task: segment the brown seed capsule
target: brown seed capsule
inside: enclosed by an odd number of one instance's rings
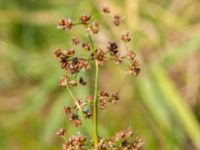
[[[99,105],[100,109],[105,109],[107,107],[108,103],[107,98],[103,97],[99,97]]]
[[[109,94],[107,92],[103,91],[99,91],[99,96],[102,97],[109,97]]]
[[[133,61],[135,59],[136,55],[133,51],[128,51],[125,57],[128,59]]]
[[[132,66],[129,67],[127,72],[128,72],[129,75],[133,75],[138,76],[140,72],[140,68],[137,66],[132,65]]]
[[[66,87],[68,79],[67,77],[63,76],[61,78],[60,76],[60,80],[59,83],[60,87]]]
[[[65,150],[83,150],[84,148],[83,147],[85,144],[86,140],[87,140],[85,136],[79,135],[74,136],[70,137],[68,141],[62,145],[62,149]]]
[[[80,98],[78,101],[77,99],[77,102],[73,108],[77,110],[79,110],[83,108],[86,104],[87,103],[83,102]]]
[[[135,76],[138,76],[141,70],[140,68],[136,67],[134,68]]]
[[[83,77],[80,77],[79,82],[79,83],[84,86],[88,83],[85,81],[84,81]]]
[[[88,24],[91,17],[87,14],[83,14],[79,19],[82,24]]]
[[[105,13],[110,13],[111,12],[109,7],[105,6],[106,7],[103,7],[102,11]]]
[[[73,46],[74,45],[78,45],[80,42],[78,38],[73,38],[72,41]]]
[[[95,22],[93,22],[91,26],[89,26],[88,30],[91,31],[93,32],[91,33],[97,34],[99,30],[99,24]]]
[[[56,132],[56,135],[61,137],[62,136],[66,135],[65,134],[65,131],[62,127],[60,130]]]
[[[119,26],[121,22],[121,17],[119,15],[115,15],[114,18],[113,22],[115,26]]]
[[[72,112],[71,113],[71,108],[69,107],[64,107],[64,111],[66,115],[70,115]]]
[[[77,81],[75,80],[70,80],[72,81],[68,81],[69,85],[73,86],[77,86]]]
[[[73,115],[71,118],[69,118],[72,124],[76,127],[80,126],[82,124],[80,118],[79,120],[79,116],[74,114]]]
[[[127,33],[121,36],[121,40],[125,42],[129,42],[131,39],[129,35],[129,33]]]
[[[118,101],[119,101],[120,97],[119,99],[119,93],[117,92],[115,93],[113,93],[110,97],[109,101],[115,103]]]
[[[62,19],[61,20],[60,18],[58,27],[62,29],[66,29],[70,30],[72,28],[73,24],[71,19],[69,18],[64,18]]]
[[[109,42],[109,46],[107,47],[110,52],[110,53],[112,56],[117,54],[118,52],[117,48],[118,49],[117,43],[116,45],[116,42]]]
[[[61,49],[59,48],[57,48],[54,53],[56,56],[56,57],[60,57],[62,53]]]
[[[134,149],[138,150],[143,148],[144,144],[144,139],[137,137],[136,137],[134,142],[133,145]]]
[[[81,125],[81,119],[80,121],[79,116],[73,113],[72,114],[72,109],[69,107],[64,107],[64,111],[67,117],[72,124],[76,127],[79,127],[77,126]]]
[[[94,55],[93,54],[93,59],[97,60],[97,61],[99,65],[104,65],[105,61],[105,53],[102,49],[98,48],[97,50],[96,48]]]
[[[83,112],[85,117],[88,118],[89,118],[93,115],[92,114],[89,110],[84,110]]]
[[[94,96],[89,96],[86,98],[86,102],[90,104],[92,104],[94,100],[93,97]]]
[[[136,59],[135,59],[131,62],[132,64],[132,66],[137,67],[140,65],[138,60]]]
[[[69,48],[71,49],[68,49],[63,52],[64,56],[69,57],[73,56],[75,54],[75,50],[73,48]]]
[[[90,44],[88,43],[82,43],[82,48],[87,51],[90,51]]]
[[[114,57],[114,62],[118,64],[122,63],[122,60],[121,60],[119,52],[115,54]]]

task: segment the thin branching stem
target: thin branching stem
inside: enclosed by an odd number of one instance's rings
[[[90,34],[88,33],[89,40],[91,44],[92,50],[94,53],[95,51],[94,43]]]
[[[82,111],[82,107],[80,105],[72,92],[69,87],[67,83],[66,85],[66,88],[69,94],[75,102],[78,108],[78,109]]]
[[[81,112],[80,115],[81,113],[81,119],[85,119],[83,120],[87,121],[84,115],[82,107],[81,107],[76,98],[70,89],[68,85],[69,84],[66,84],[66,88],[69,94],[75,102],[78,108]],[[92,136],[92,132],[90,126],[86,124],[83,125],[87,128],[87,129],[91,136]]]

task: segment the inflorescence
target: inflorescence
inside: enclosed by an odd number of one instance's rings
[[[96,71],[99,66],[103,66],[107,61],[112,61],[120,65],[123,65],[127,74],[137,76],[140,72],[140,67],[139,62],[136,58],[136,54],[131,50],[127,48],[127,43],[131,41],[130,33],[126,33],[121,36],[121,40],[126,46],[126,52],[123,56],[121,53],[117,42],[113,41],[108,41],[106,49],[103,49],[94,44],[92,37],[93,34],[98,34],[100,27],[99,23],[93,21],[93,17],[88,14],[83,14],[77,21],[73,21],[69,18],[63,18],[59,20],[58,27],[59,29],[68,30],[72,30],[76,26],[84,26],[88,37],[89,42],[87,41],[82,41],[76,37],[72,38],[71,47],[67,49],[63,50],[58,47],[55,51],[55,55],[58,59],[60,64],[60,68],[64,70],[65,74],[60,79],[59,83],[60,87],[66,88],[75,103],[74,106],[68,107],[70,106],[64,106],[64,112],[69,121],[76,127],[82,126],[82,119],[97,118],[96,114],[92,110],[100,109],[104,109],[110,104],[116,104],[120,99],[119,92],[113,93],[109,93],[102,90],[98,90],[98,87],[96,88],[93,96],[89,96],[83,99],[79,99],[72,93],[71,89],[72,87],[83,86],[87,85],[87,81],[81,76],[77,76],[83,71],[91,70],[95,63],[96,65]],[[71,137],[63,144],[63,150],[78,150],[87,149],[104,150],[111,149],[122,150],[130,150],[134,149],[137,150],[142,149],[144,140],[138,137],[134,138],[133,130],[129,129],[117,133],[109,139],[105,139],[98,135],[96,144],[94,141],[96,139],[90,140],[85,136],[79,134]],[[122,17],[118,15],[113,15],[113,25],[117,27],[122,23]],[[112,12],[109,7],[102,7],[102,13],[106,15]],[[56,134],[61,137],[64,137],[66,133],[64,129],[60,129]],[[77,45],[81,45],[78,50]],[[78,55],[80,51],[82,55]]]

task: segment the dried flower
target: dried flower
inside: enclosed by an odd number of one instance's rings
[[[56,132],[56,135],[61,137],[62,136],[66,135],[65,134],[65,131],[62,127],[60,130]]]
[[[137,76],[140,72],[140,68],[133,65],[131,65],[128,69],[128,73],[129,75],[133,75]]]
[[[131,39],[129,35],[129,33],[127,33],[121,36],[121,40],[125,42],[129,42]]]
[[[113,93],[110,98],[109,101],[115,103],[118,101],[119,101],[120,97],[119,99],[119,93],[117,92],[115,93]]]
[[[85,102],[84,102],[80,99],[78,99],[77,102],[76,102],[74,107],[73,108],[78,111],[78,110],[82,110],[83,108],[86,104]]]
[[[100,97],[99,100],[99,105],[100,109],[105,109],[107,107],[108,103],[108,102],[107,98],[103,97]]]
[[[95,34],[97,34],[99,30],[99,24],[95,22],[94,22],[88,27],[88,31],[90,31]]]
[[[85,118],[89,118],[93,115],[92,114],[89,110],[88,108],[87,110],[85,110],[83,111]]]
[[[105,6],[106,7],[103,7],[102,11],[105,13],[110,13],[111,12],[109,7]]]
[[[86,25],[87,24],[88,24],[91,17],[87,14],[83,14],[79,19],[81,23]]]
[[[66,87],[68,79],[66,76],[62,76],[61,78],[60,76],[60,80],[59,83],[60,87]]]
[[[115,15],[114,18],[113,22],[115,26],[119,26],[121,22],[121,17],[119,15]]]
[[[80,42],[81,41],[77,38],[73,38],[72,41],[73,46],[74,45],[78,45]]]
[[[62,29],[66,29],[70,30],[72,28],[73,24],[71,19],[69,18],[64,18],[62,19],[61,20],[60,18],[58,27]]]
[[[99,91],[98,95],[100,96],[98,97],[109,97],[109,94],[107,92],[103,91]]]
[[[79,83],[84,86],[88,83],[85,81],[84,81],[83,77],[80,77],[79,82]]]
[[[87,51],[90,51],[90,44],[88,43],[82,43],[82,48]]]
[[[56,56],[56,57],[60,57],[62,53],[61,49],[59,48],[57,48],[54,53]]]
[[[109,51],[112,56],[117,54],[118,52],[117,48],[118,49],[117,43],[116,45],[116,42],[109,42],[109,46],[107,47]]]
[[[86,102],[90,104],[92,104],[94,100],[93,97],[94,96],[89,96],[86,98]]]
[[[99,48],[95,50],[95,54],[94,52],[92,56],[93,58],[93,59],[97,60],[97,61],[99,65],[103,65],[105,62],[105,52],[101,49]]]
[[[67,117],[72,124],[76,127],[80,126],[81,124],[81,119],[80,121],[79,116],[73,113],[72,112],[71,108],[69,107],[64,107],[64,111]]]
[[[134,59],[135,61],[136,54],[132,51],[128,51],[126,55],[126,58],[133,61]]]
[[[144,139],[137,137],[136,136],[134,143],[133,144],[134,150],[138,150],[143,149],[144,141]]]
[[[77,86],[77,81],[75,80],[71,80],[67,82],[69,83],[69,85],[73,86]]]
[[[66,58],[73,56],[75,54],[75,50],[73,48],[69,48],[71,49],[68,49],[63,52],[64,56],[66,56]]]
[[[65,143],[64,143],[62,147],[63,149],[64,150],[82,150],[84,145],[85,145],[86,140],[87,138],[86,137],[81,135],[76,135],[78,136],[73,136],[69,138],[69,140]]]
[[[116,53],[113,58],[115,63],[119,64],[122,63],[122,62],[119,52],[116,52]],[[113,54],[112,53],[112,55],[113,55]]]

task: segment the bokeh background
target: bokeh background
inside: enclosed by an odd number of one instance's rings
[[[68,48],[70,44],[69,38],[73,35],[79,35],[83,38],[86,38],[82,30],[74,31],[72,35],[65,31],[58,30],[56,26],[59,18],[69,16],[76,18],[85,12],[95,14],[102,5],[109,6],[113,12],[126,16],[122,25],[118,28],[111,26],[110,18],[106,17],[101,20],[103,25],[100,34],[94,38],[97,43],[105,45],[107,40],[111,39],[118,41],[121,34],[128,31],[132,37],[132,41],[129,45],[137,54],[141,63],[142,72],[137,78],[126,77],[122,69],[114,64],[110,63],[101,69],[100,85],[102,89],[114,91],[120,91],[121,100],[118,105],[110,107],[101,113],[100,118],[100,131],[103,136],[110,137],[117,131],[125,128],[132,127],[136,135],[143,137],[146,141],[145,145],[145,149],[153,150],[157,149],[168,150],[196,150],[200,149],[200,60],[200,0],[194,0],[108,0],[104,1],[96,0],[0,0],[0,150],[52,150],[61,149],[62,140],[55,136],[56,130],[62,127],[67,128],[67,135],[76,133],[79,129],[73,128],[63,114],[63,105],[68,105],[73,102],[65,90],[58,87],[58,83],[59,77],[63,74],[53,53],[55,48]],[[93,73],[86,74],[85,75],[90,85],[86,88],[74,91],[78,96],[87,95],[93,90]]]

